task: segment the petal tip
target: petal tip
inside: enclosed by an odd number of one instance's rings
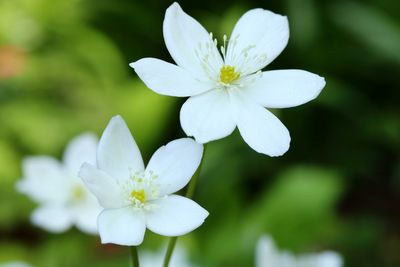
[[[178,2],[176,2],[172,3],[167,9],[167,13],[170,9],[170,11],[174,11],[181,10],[181,7]]]
[[[271,157],[278,157],[283,156],[287,151],[288,153],[288,151],[290,147],[290,140],[291,142],[290,138],[287,143],[287,146],[286,144],[282,146],[281,147],[280,149],[270,153],[266,153],[262,152],[260,153],[266,154]]]
[[[144,62],[148,62],[148,60],[146,61],[146,59],[150,59],[152,58],[142,58],[140,59],[130,63],[129,64],[130,67],[136,70],[138,68],[142,66],[143,66],[143,64]]]
[[[324,77],[320,76],[319,77],[319,83],[321,87],[321,89],[325,87],[326,83],[326,79]]]
[[[311,99],[311,100],[316,99],[324,88],[326,84],[326,81],[324,77],[317,75],[315,82],[315,92]]]
[[[169,6],[166,11],[165,16],[166,17],[171,15],[172,16],[177,16],[179,12],[182,12],[183,11],[180,5],[176,2],[175,2]]]
[[[104,132],[103,131],[103,136],[104,134],[109,128],[113,129],[114,127],[125,126],[126,124],[122,116],[118,114],[114,116],[110,119],[110,120]]]
[[[136,62],[132,62],[128,64],[131,68],[135,69],[135,65],[137,61]]]
[[[113,116],[110,121],[110,122],[115,123],[117,123],[124,122],[124,121],[121,115],[117,114],[118,115]]]
[[[256,149],[256,148],[251,146],[256,152],[266,155],[270,157],[279,157],[284,155],[288,151],[290,147],[291,139],[289,132],[290,131],[287,131],[287,135],[285,138],[286,140],[278,145],[280,146],[268,151],[265,150],[267,149]]]
[[[78,174],[79,177],[83,179],[84,176],[85,178],[85,173],[87,170],[88,169],[92,167],[91,164],[90,164],[86,162],[84,162],[79,169]]]
[[[208,216],[209,216],[209,212],[205,209],[203,207],[203,218],[204,216],[203,223]]]

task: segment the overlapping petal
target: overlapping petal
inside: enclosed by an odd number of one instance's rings
[[[77,228],[83,232],[90,234],[98,234],[97,227],[97,217],[100,213],[102,211],[101,207],[97,204],[97,200],[95,199],[94,198],[95,203],[90,203],[90,201],[87,202],[77,207],[73,210],[75,219],[75,224]]]
[[[63,160],[66,167],[72,176],[77,176],[79,169],[84,162],[92,164],[96,164],[96,153],[98,141],[97,137],[91,133],[86,133],[78,136],[71,140],[68,145],[64,153]]]
[[[96,168],[88,163],[84,163],[79,171],[79,175],[82,179],[87,187],[97,198],[101,206],[105,208],[118,208],[122,207],[126,205],[126,200],[123,199],[123,195],[120,187],[117,180],[113,178],[103,171]]]
[[[261,237],[257,244],[255,258],[256,256],[255,262],[256,262],[255,266],[258,267],[265,267],[280,266],[280,257],[279,257],[277,249],[276,249],[273,241],[270,237],[266,236],[262,236],[264,237]]]
[[[135,71],[147,87],[160,94],[164,95],[181,97],[185,97],[200,94],[213,88],[213,84],[206,80],[201,81],[194,75],[182,68],[173,64],[154,58],[145,58],[130,64],[130,65]]]
[[[51,232],[58,233],[64,232],[71,227],[72,223],[70,211],[66,207],[58,205],[53,205],[49,204],[45,205],[39,207],[32,213],[31,218],[32,223]]]
[[[325,86],[325,82],[324,78],[312,73],[302,70],[276,70],[270,71],[263,72],[261,77],[256,80],[254,84],[245,89],[247,94],[255,101],[268,108],[286,108],[301,105],[310,101],[316,98],[324,87]]]
[[[278,118],[269,111],[255,103],[247,99],[247,97],[240,93],[232,94],[232,99],[235,104],[235,117],[240,133],[247,144],[256,151],[271,156],[280,156],[288,150],[290,142],[290,136],[288,131]]]
[[[128,179],[132,174],[138,171],[144,171],[144,164],[139,150],[137,145],[126,124],[121,116],[114,116],[111,120],[104,131],[99,143],[97,153],[97,163],[99,168],[107,173],[111,176],[121,181]]]
[[[180,111],[180,117],[181,125],[186,134],[195,138],[197,142],[204,143],[222,138],[232,133],[236,126],[236,124],[232,116],[232,109],[229,95],[227,91],[223,90],[213,90],[197,96],[191,97],[185,102]]]
[[[22,166],[24,178],[17,184],[17,189],[21,192],[26,194],[36,201],[42,203],[63,203],[69,197],[67,188],[70,186],[67,181],[61,165],[58,161],[51,157],[43,156],[25,157],[22,163]]]
[[[180,66],[190,72],[194,75],[198,75],[198,78],[204,80],[208,78],[208,74],[203,65],[204,60],[207,60],[207,62],[213,69],[218,70],[223,63],[221,57],[208,32],[193,18],[184,12],[178,3],[173,3],[166,11],[163,27],[164,38],[168,50],[175,62]]]
[[[156,208],[146,213],[146,223],[148,228],[152,231],[161,235],[168,236],[176,236],[183,235],[195,229],[200,226],[208,215],[208,212],[195,202],[187,198],[176,195],[170,195],[170,196],[153,201],[152,204],[156,205]]]
[[[286,17],[274,13],[270,11],[259,8],[250,10],[243,15],[236,24],[230,38],[225,65],[240,66],[239,70],[243,73],[248,74],[255,72],[263,68],[275,59],[281,53],[288,43],[289,35],[289,30],[288,21]]]
[[[314,265],[312,266],[320,267],[318,266],[325,267],[339,267],[343,266],[343,260],[341,256],[338,253],[330,251],[328,251],[326,252],[321,253],[314,255],[313,256],[314,260],[313,261]]]
[[[101,241],[103,244],[108,243],[112,243],[121,245],[132,246],[136,246],[142,243],[145,234],[146,224],[144,215],[142,211],[131,207],[123,207],[125,208],[113,209],[106,209],[99,215],[98,220],[98,229],[101,237]]]
[[[203,152],[203,146],[190,138],[183,138],[172,141],[166,145],[159,148],[154,154],[150,160],[146,170],[147,177],[154,173],[157,175],[157,182],[160,186],[158,190],[159,194],[159,197],[173,193],[181,189],[188,183],[200,164]]]

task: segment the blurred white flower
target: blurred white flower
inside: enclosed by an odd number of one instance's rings
[[[23,262],[21,262],[17,261],[19,262],[14,261],[16,262],[11,262],[0,264],[0,267],[30,267],[32,266],[28,264]]]
[[[17,183],[17,189],[21,192],[27,195],[40,205],[35,209],[31,216],[32,223],[51,232],[59,233],[65,231],[74,225],[83,232],[93,234],[97,234],[97,225],[96,220],[101,208],[96,199],[85,187],[78,175],[80,166],[85,162],[95,163],[96,156],[97,138],[92,134],[87,133],[74,138],[68,145],[64,153],[62,163],[50,156],[34,156],[25,158],[22,163],[23,179]]]
[[[160,148],[156,151],[145,169],[140,152],[126,124],[119,115],[111,119],[100,140],[97,152],[97,167],[90,164],[84,164],[81,168],[79,175],[88,187],[96,196],[104,209],[98,218],[98,227],[102,243],[111,243],[135,246],[142,243],[146,228],[161,235],[168,236],[177,236],[185,234],[200,226],[209,213],[193,201],[187,198],[172,194],[185,186],[189,181],[201,162],[203,146],[192,139],[186,138],[175,140]]]
[[[166,250],[166,248],[163,249],[157,252],[153,252],[145,251],[141,252],[139,258],[141,267],[149,267],[162,266]],[[194,266],[189,260],[187,254],[185,250],[182,246],[176,246],[172,255],[171,260],[169,266],[174,267],[194,267]]]
[[[183,105],[180,114],[182,128],[188,136],[194,136],[197,141],[203,143],[222,138],[231,134],[237,126],[244,140],[257,152],[272,156],[280,156],[288,150],[290,141],[289,132],[276,116],[264,108],[286,108],[301,105],[316,98],[325,85],[325,79],[308,71],[292,69],[288,70],[260,71],[280,54],[287,44],[289,36],[288,21],[286,17],[260,8],[251,10],[244,14],[236,24],[229,40],[225,35],[219,53],[216,40],[196,20],[185,13],[177,3],[173,3],[166,11],[163,27],[164,38],[168,50],[177,65],[153,58],[145,58],[130,64],[130,65],[149,88],[158,93],[171,96],[190,97]]]
[[[262,236],[258,242],[256,249],[256,267],[343,267],[343,259],[338,253],[334,252],[311,253],[307,254],[297,255],[284,251],[279,251],[275,246],[274,242],[271,237],[267,236]]]

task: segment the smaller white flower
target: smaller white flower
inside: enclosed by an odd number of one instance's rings
[[[119,115],[111,119],[100,140],[97,152],[97,167],[90,164],[84,164],[81,168],[79,175],[88,187],[96,196],[104,209],[98,218],[98,227],[102,243],[112,243],[121,245],[136,246],[142,243],[146,228],[158,234],[166,236],[177,236],[185,234],[200,226],[209,213],[193,201],[187,198],[172,194],[185,186],[194,174],[201,161],[203,150],[203,146],[192,139],[186,138],[175,140],[160,148],[153,155],[145,169],[140,152],[126,124]]]
[[[82,134],[71,141],[68,145],[65,151],[62,162],[48,156],[34,156],[25,158],[22,163],[23,179],[17,183],[17,190],[27,195],[40,205],[32,214],[31,219],[32,223],[51,232],[59,233],[67,230],[73,225],[85,233],[96,234],[97,230],[96,218],[101,210],[101,208],[96,199],[85,187],[78,175],[80,166],[85,162],[95,163],[97,142],[97,138],[92,134]]]
[[[0,263],[0,267],[30,267],[32,266],[28,264],[23,262],[18,261],[18,262],[16,261],[14,262],[9,262],[1,264]]]
[[[165,256],[166,249],[163,249],[157,252],[144,251],[140,253],[139,262],[140,260],[140,266],[143,267],[147,267],[162,266],[163,261]],[[175,267],[194,267],[194,266],[189,260],[185,249],[181,246],[176,246],[172,255],[169,265]]]
[[[320,253],[313,253],[307,254],[297,255],[284,251],[279,251],[276,247],[271,237],[267,236],[262,236],[258,242],[256,250],[256,267],[343,267],[343,259],[338,253],[329,251]]]

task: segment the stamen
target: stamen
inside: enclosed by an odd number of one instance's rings
[[[220,81],[225,84],[229,84],[239,79],[241,74],[235,71],[235,67],[227,65],[224,65],[220,70]]]
[[[135,208],[139,208],[152,209],[154,205],[148,202],[150,200],[159,198],[159,188],[160,186],[157,182],[158,176],[151,170],[147,172],[131,172],[131,177],[127,180],[119,184],[123,191],[124,197],[126,204],[131,206]]]
[[[137,200],[141,203],[145,203],[146,201],[146,195],[144,189],[143,189],[136,191],[137,190],[133,190],[131,193],[131,197],[135,199],[136,200]]]
[[[82,200],[85,196],[85,190],[81,187],[83,186],[77,185],[73,187],[72,192],[72,196],[73,200],[78,201]]]

